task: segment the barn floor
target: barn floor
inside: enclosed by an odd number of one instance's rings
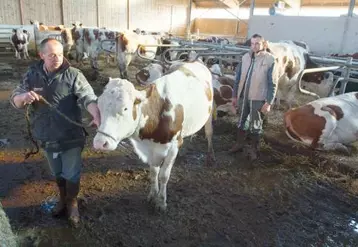
[[[358,179],[354,171],[357,167],[356,151],[351,157],[334,154],[322,154],[306,150],[292,144],[281,131],[282,112],[275,111],[270,114],[268,129],[262,147],[261,161],[251,164],[241,155],[229,155],[224,151],[232,147],[235,118],[222,118],[215,122],[214,147],[216,151],[217,165],[208,167],[204,166],[206,143],[203,131],[186,140],[174,166],[168,185],[168,209],[166,213],[159,213],[147,206],[146,199],[148,188],[148,168],[126,150],[120,149],[110,153],[95,152],[91,147],[94,129],[89,129],[90,135],[84,154],[84,168],[80,198],[80,207],[83,225],[75,230],[68,227],[65,219],[54,219],[40,207],[43,200],[58,193],[43,156],[39,154],[23,162],[24,149],[32,146],[26,138],[26,125],[23,111],[13,110],[8,101],[9,92],[18,82],[28,63],[9,58],[0,62],[0,108],[3,116],[0,122],[0,139],[10,139],[10,144],[0,146],[0,196],[13,228],[23,239],[23,246],[207,246],[358,246]],[[117,77],[118,73],[115,65],[107,66],[101,64],[103,76]],[[99,95],[103,79],[92,83]],[[83,72],[88,75],[90,68],[85,65]]]

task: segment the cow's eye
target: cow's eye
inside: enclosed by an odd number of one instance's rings
[[[125,111],[127,111],[127,108],[122,109]]]

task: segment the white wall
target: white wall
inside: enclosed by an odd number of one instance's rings
[[[345,54],[358,52],[358,33],[357,29],[358,25],[358,18],[354,17],[318,17],[282,16],[253,16],[249,21],[248,38],[255,33],[262,34],[267,39],[271,41],[277,41],[283,39],[287,39],[299,41],[305,41],[310,47],[313,53],[320,55],[328,55],[334,53]]]

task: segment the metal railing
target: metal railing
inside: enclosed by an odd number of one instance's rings
[[[340,68],[340,66],[333,66],[329,67],[325,67],[308,69],[304,69],[300,71],[297,77],[297,85],[298,89],[301,93],[317,97],[317,98],[321,98],[317,94],[304,89],[302,89],[301,85],[302,79],[304,75],[305,74],[317,72],[330,71],[335,70]]]

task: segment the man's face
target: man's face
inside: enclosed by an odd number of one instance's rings
[[[41,52],[40,51],[40,56],[44,61],[45,66],[48,71],[52,72],[57,70],[62,65],[63,61],[63,47],[61,43],[57,41],[49,41],[46,45],[45,49]]]
[[[264,48],[263,46],[263,42],[262,38],[256,37],[258,38],[251,38],[251,50],[255,53],[256,53],[263,49]]]

